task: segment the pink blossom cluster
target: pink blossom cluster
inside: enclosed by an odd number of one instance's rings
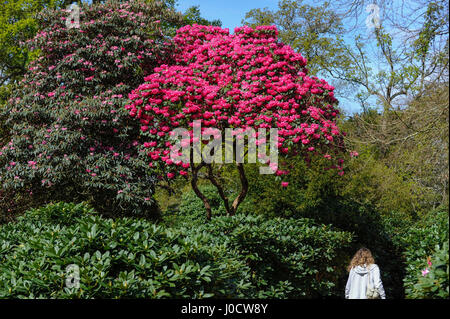
[[[164,64],[154,69],[154,73],[145,78],[145,82],[129,94],[130,102],[125,106],[131,116],[137,118],[141,124],[141,129],[146,138],[145,146],[152,161],[160,161],[170,170],[169,178],[176,176],[175,172],[185,176],[190,163],[174,162],[168,157],[172,146],[169,140],[169,132],[176,128],[192,128],[193,121],[200,120],[203,130],[213,127],[218,129],[233,128],[246,129],[275,128],[279,130],[278,148],[281,154],[288,156],[302,155],[306,158],[316,153],[338,151],[343,148],[342,135],[336,123],[339,112],[334,94],[334,88],[324,80],[308,75],[307,60],[290,47],[278,41],[278,32],[275,26],[261,26],[254,29],[246,26],[235,29],[235,34],[230,34],[228,30],[219,27],[194,25],[179,29],[174,39],[176,46],[175,63],[171,65]],[[333,167],[343,172],[342,159]],[[330,160],[335,158],[329,155]]]

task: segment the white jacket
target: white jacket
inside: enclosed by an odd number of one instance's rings
[[[385,293],[381,279],[380,274],[380,268],[375,264],[373,264],[368,267],[366,265],[353,267],[350,272],[345,290],[345,299],[367,299],[366,295],[366,291],[368,283],[369,277],[369,271],[370,273],[370,278],[371,286],[378,290],[378,291],[382,300],[386,298]]]

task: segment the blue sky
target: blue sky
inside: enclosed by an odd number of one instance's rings
[[[202,16],[209,20],[220,19],[222,22],[222,28],[229,28],[231,33],[233,33],[234,28],[242,25],[241,21],[244,17],[246,13],[252,9],[267,7],[271,9],[276,9],[278,4],[278,0],[229,0],[225,1],[209,0],[178,0],[177,9],[183,12],[190,7],[199,5]]]

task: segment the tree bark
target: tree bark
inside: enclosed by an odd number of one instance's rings
[[[234,200],[231,206],[223,188],[214,176],[213,171],[212,165],[210,164],[201,163],[196,167],[192,164],[192,176],[191,185],[195,193],[202,201],[204,205],[206,212],[207,216],[207,220],[211,220],[212,216],[211,206],[207,197],[199,190],[198,185],[198,173],[203,166],[208,166],[208,173],[207,177],[216,188],[223,202],[228,216],[234,216],[236,213],[239,206],[244,200],[248,192],[248,181],[246,177],[244,167],[242,163],[238,163],[237,166],[241,183],[241,190],[237,197]]]
[[[214,176],[213,173],[212,165],[210,163],[208,166],[208,178],[218,191],[219,195],[223,201],[227,214],[230,215],[230,209],[228,197],[226,195],[222,187],[217,181]]]
[[[241,190],[239,194],[235,199],[232,205],[230,213],[231,216],[235,215],[236,212],[240,204],[242,203],[246,196],[248,191],[248,181],[246,177],[244,167],[242,163],[237,163],[237,168],[239,172],[239,175],[242,187],[241,186]]]
[[[211,212],[211,206],[207,198],[199,189],[197,184],[198,180],[198,173],[201,168],[206,165],[203,163],[199,164],[196,168],[194,164],[192,164],[192,176],[191,185],[195,193],[203,202],[206,211],[207,219],[207,220],[211,220],[212,215]]]

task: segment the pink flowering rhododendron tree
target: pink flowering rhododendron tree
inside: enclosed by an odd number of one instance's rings
[[[179,28],[183,18],[160,3],[140,1],[108,1],[102,4],[83,4],[80,8],[79,28],[67,28],[66,21],[70,15],[66,10],[47,10],[38,17],[41,29],[29,44],[41,54],[31,65],[29,70],[0,115],[9,131],[10,138],[4,145],[0,145],[0,187],[7,194],[19,194],[17,200],[24,203],[24,197],[31,197],[35,205],[57,200],[88,201],[99,211],[111,215],[149,215],[157,210],[152,194],[156,180],[144,157],[138,151],[139,125],[130,119],[124,108],[129,92],[143,81],[147,71],[171,59],[171,48],[164,33],[164,24]],[[5,203],[6,210],[13,206]],[[2,202],[0,193],[0,210]]]
[[[179,29],[174,39],[176,46],[175,63],[162,65],[154,69],[154,73],[145,77],[145,82],[129,95],[130,102],[125,109],[141,123],[141,134],[151,166],[158,166],[164,170],[164,178],[169,180],[178,176],[189,176],[194,191],[203,201],[209,219],[211,215],[211,209],[207,198],[202,194],[197,185],[200,171],[204,166],[207,170],[206,176],[217,188],[228,214],[233,215],[247,194],[248,184],[243,163],[234,163],[239,173],[242,188],[234,201],[230,202],[223,187],[214,175],[213,164],[203,161],[197,164],[192,161],[192,151],[189,159],[174,161],[170,154],[175,145],[170,132],[178,128],[186,128],[189,132],[190,146],[196,142],[193,132],[194,122],[201,125],[201,130],[205,133],[213,128],[223,131],[227,128],[237,129],[233,143],[251,128],[257,133],[259,128],[278,128],[277,149],[281,158],[296,158],[309,161],[311,157],[320,154],[330,160],[330,166],[339,170],[343,174],[343,161],[337,157],[343,149],[343,138],[336,124],[339,113],[333,87],[324,80],[308,76],[307,61],[290,47],[278,41],[276,26],[261,26],[254,29],[247,27],[236,28],[234,35],[219,27],[194,25]],[[289,173],[283,166],[268,160],[263,164],[268,164],[275,174],[282,176]],[[270,138],[256,133],[257,144]],[[288,187],[288,182],[283,182],[279,187]]]

